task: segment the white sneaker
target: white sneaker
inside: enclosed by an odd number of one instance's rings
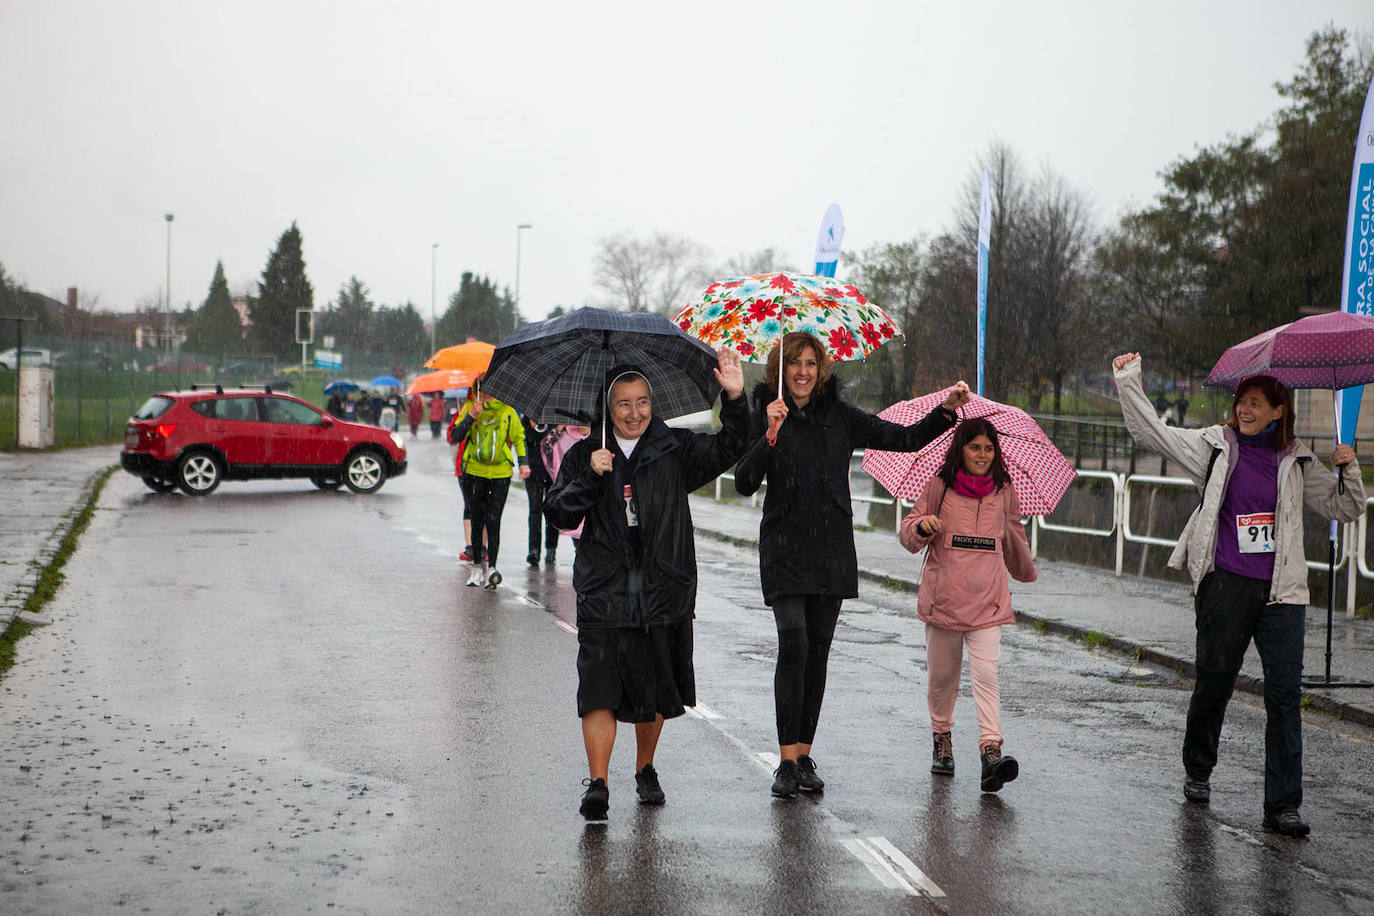
[[[486,582],[487,576],[485,564],[472,564],[471,571],[465,586],[472,587],[482,586]]]
[[[504,579],[498,570],[492,569],[484,587],[488,590],[495,590]]]

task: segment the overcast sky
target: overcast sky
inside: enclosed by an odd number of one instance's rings
[[[281,231],[297,222],[318,309],[357,274],[378,304],[412,302],[429,319],[432,243],[437,248],[438,311],[466,269],[515,287],[517,224],[525,223],[519,279],[523,314],[542,319],[553,306],[603,303],[592,276],[596,241],[613,233],[686,235],[711,248],[719,265],[732,255],[774,246],[794,265],[809,267],[821,216],[831,201],[845,210],[847,252],[949,226],[958,186],[994,138],[1010,144],[1031,168],[1047,165],[1089,194],[1103,223],[1152,200],[1162,167],[1197,148],[1252,129],[1280,106],[1272,84],[1292,77],[1311,31],[1329,22],[1368,35],[1374,27],[1370,0],[1177,0],[1062,2],[862,2],[455,2],[0,0],[0,263],[28,287],[61,298],[69,285],[117,312],[160,297],[167,267],[167,212],[171,212],[171,287],[173,305],[201,304],[219,259],[235,292],[252,290]]]

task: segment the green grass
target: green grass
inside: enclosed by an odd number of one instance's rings
[[[111,466],[96,476],[83,505],[73,518],[53,557],[40,572],[38,581],[33,591],[25,600],[24,611],[34,613],[41,611],[56,595],[65,580],[63,569],[75,550],[81,534],[88,528],[100,495],[109,478],[119,468]],[[14,664],[16,643],[33,630],[33,626],[17,618],[0,638],[0,678]]]
[[[1103,634],[1093,631],[1089,631],[1083,638],[1084,643],[1091,648],[1099,648],[1105,645],[1107,641],[1107,637]]]

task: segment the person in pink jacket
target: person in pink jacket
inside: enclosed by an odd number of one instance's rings
[[[956,429],[941,470],[929,481],[900,527],[900,542],[912,553],[927,549],[918,597],[918,616],[925,624],[928,676],[928,704],[934,743],[932,774],[954,775],[952,728],[964,651],[967,646],[979,731],[982,791],[995,792],[1018,775],[1019,766],[1014,757],[1003,755],[997,673],[1001,627],[1014,622],[1007,572],[1019,581],[1034,581],[1037,575],[1021,520],[1019,505],[999,446],[997,429],[985,418],[964,419]]]

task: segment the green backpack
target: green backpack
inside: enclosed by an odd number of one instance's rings
[[[497,411],[484,411],[475,422],[471,444],[475,450],[474,458],[479,463],[486,465],[495,465],[504,460],[505,418],[502,414],[491,418]]]

